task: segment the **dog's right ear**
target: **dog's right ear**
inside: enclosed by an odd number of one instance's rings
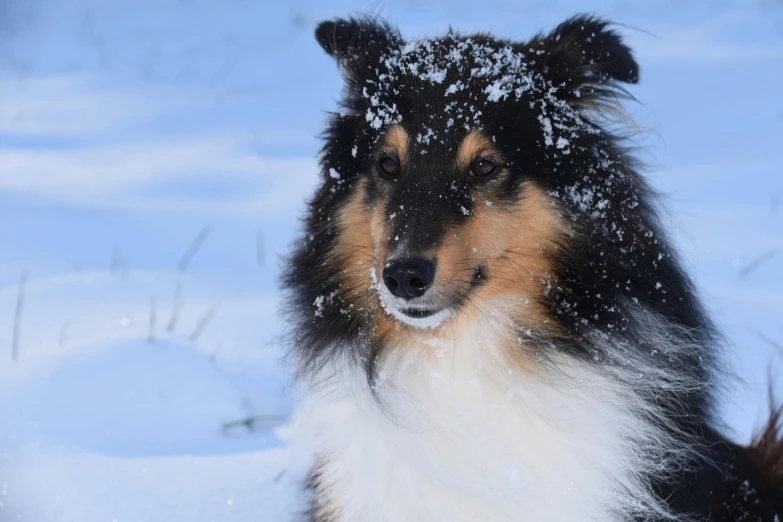
[[[385,50],[392,46],[397,46],[403,43],[399,33],[385,22],[374,18],[366,18],[358,19],[352,18],[347,20],[343,19],[320,22],[315,31],[315,38],[325,51],[336,59],[339,65],[348,72],[355,74],[368,67],[377,68],[377,64]]]
[[[577,15],[563,22],[547,35],[540,34],[521,46],[522,51],[528,54],[530,63],[535,68],[556,87],[561,95],[576,103],[584,103],[588,99],[610,98],[620,92],[619,83],[636,84],[639,80],[639,66],[630,49],[608,21],[588,15]]]

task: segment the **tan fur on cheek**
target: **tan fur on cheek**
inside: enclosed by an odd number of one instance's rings
[[[338,223],[338,238],[331,256],[331,262],[337,262],[341,268],[340,279],[343,297],[356,313],[361,313],[365,318],[372,335],[376,337],[382,336],[386,339],[404,341],[411,334],[383,310],[376,290],[372,288],[373,279],[371,273],[374,268],[377,280],[381,279],[382,261],[386,257],[387,241],[383,240],[385,231],[382,205],[375,208],[366,205],[366,180],[361,180],[339,214]]]
[[[344,294],[350,301],[359,300],[355,304],[364,307],[372,305],[368,302],[369,286],[372,282],[371,274],[379,245],[378,239],[382,229],[380,212],[376,209],[367,206],[365,201],[367,180],[360,180],[357,186],[340,212],[338,219],[338,238],[336,244],[331,253],[331,261],[339,264],[341,268],[341,282],[345,289]]]
[[[569,234],[567,226],[560,217],[552,200],[533,183],[523,185],[522,196],[514,204],[477,205],[473,214],[466,224],[458,228],[447,240],[438,252],[439,279],[447,285],[459,285],[467,292],[466,283],[472,279],[478,266],[486,275],[486,279],[470,296],[468,307],[475,307],[481,313],[501,311],[519,324],[527,324],[543,332],[550,332],[556,325],[550,320],[549,311],[542,303],[548,287],[555,285],[550,259],[560,239]]]

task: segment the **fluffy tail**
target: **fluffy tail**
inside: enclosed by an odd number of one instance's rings
[[[770,388],[770,413],[769,420],[755,436],[746,453],[749,459],[761,472],[767,484],[783,498],[783,403],[778,403],[775,399],[774,394]]]

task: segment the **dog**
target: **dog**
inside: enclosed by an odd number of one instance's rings
[[[309,484],[310,506],[306,518],[313,522],[518,522],[698,520],[779,522],[783,517],[783,451],[779,411],[752,447],[738,446],[720,435],[712,416],[722,374],[722,342],[660,225],[656,195],[644,180],[626,138],[628,86],[639,81],[639,65],[610,22],[580,14],[522,43],[485,34],[461,35],[451,31],[439,38],[405,40],[397,30],[375,17],[321,22],[314,33],[319,44],[337,63],[345,81],[339,110],[328,117],[320,159],[322,175],[283,278],[296,374],[306,391],[298,416],[318,451]]]

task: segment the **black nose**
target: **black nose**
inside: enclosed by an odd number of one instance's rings
[[[435,266],[432,262],[422,259],[400,259],[391,261],[386,264],[382,274],[383,280],[386,286],[394,296],[406,299],[410,299],[422,296],[430,286],[434,279],[435,270]]]

